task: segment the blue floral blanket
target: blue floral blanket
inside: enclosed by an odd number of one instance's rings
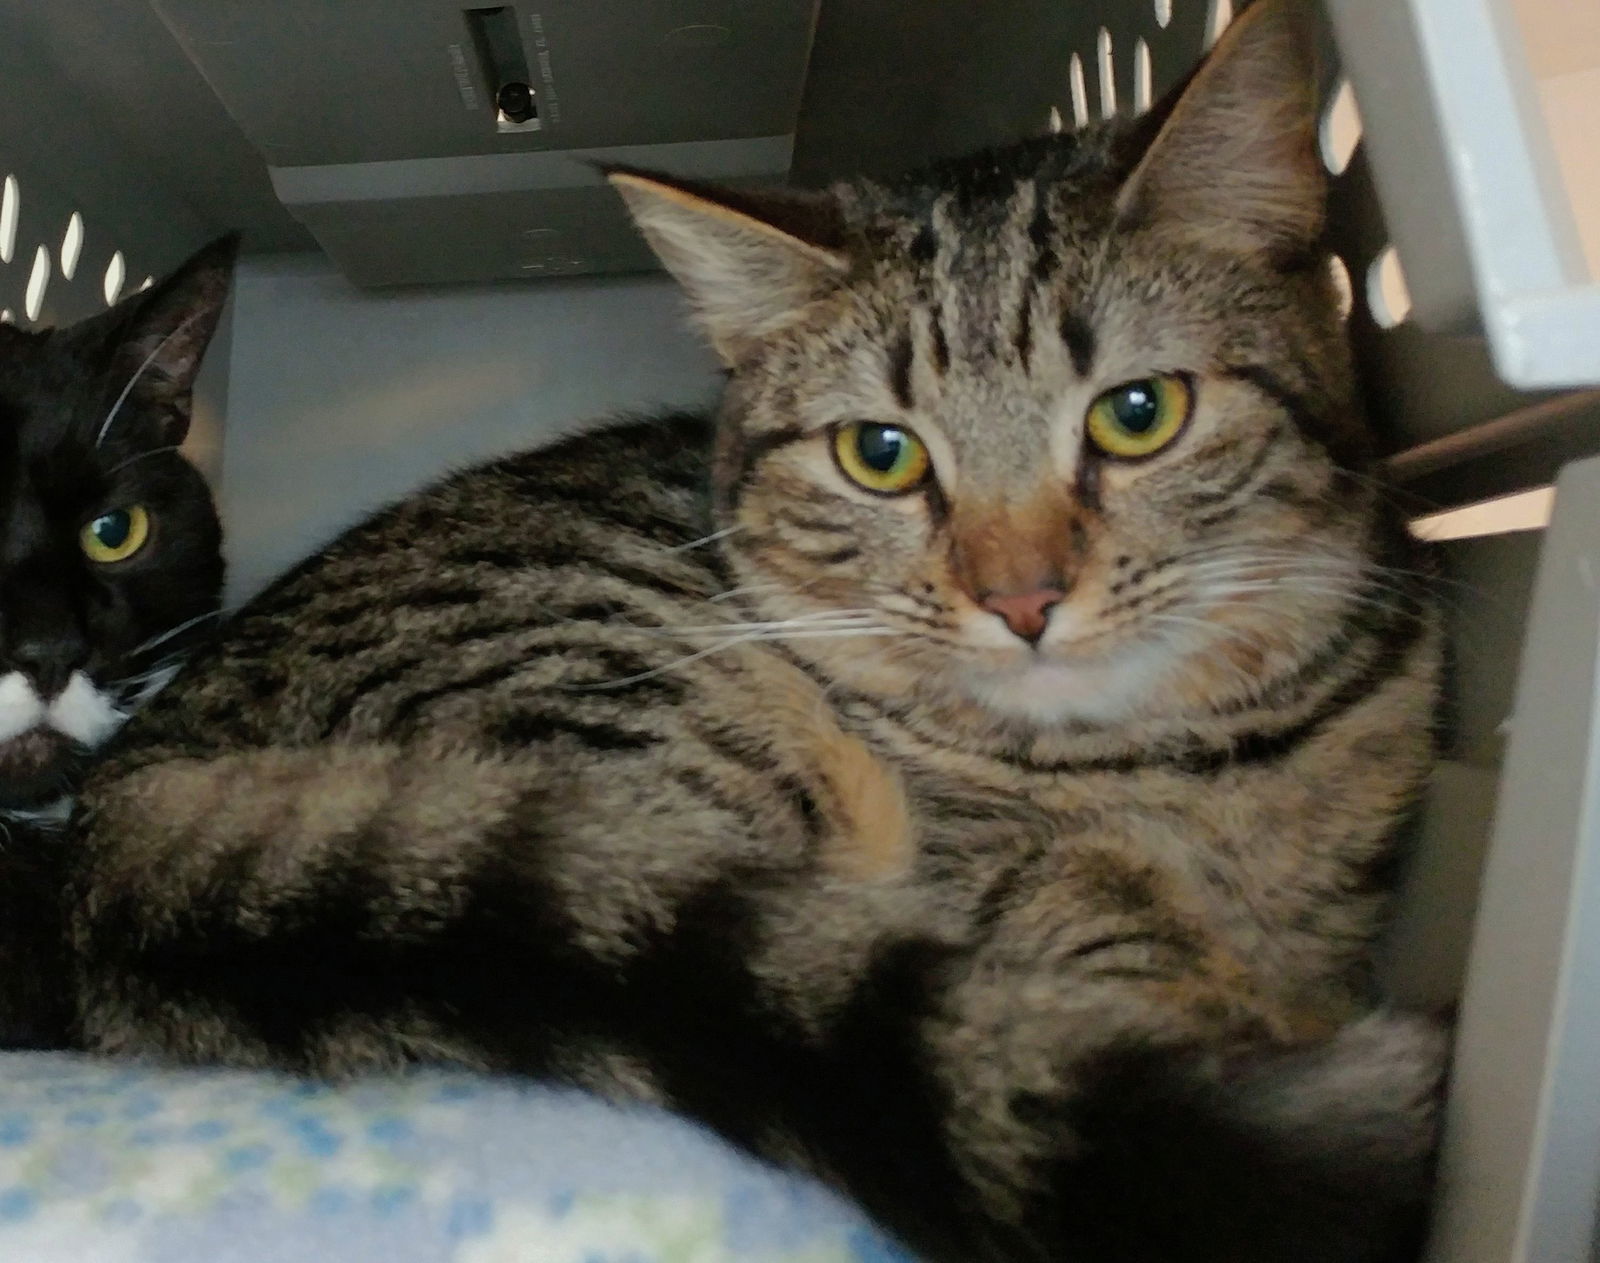
[[[51,1054],[0,1054],[0,1259],[10,1263],[576,1263],[914,1263],[843,1200],[812,1182],[756,1163],[691,1123],[651,1109],[614,1107],[568,1089],[429,1071],[335,1088],[265,1074],[159,1068]]]

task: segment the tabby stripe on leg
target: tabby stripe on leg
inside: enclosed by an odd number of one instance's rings
[[[492,741],[517,748],[540,744],[560,736],[573,736],[589,747],[612,752],[649,749],[664,739],[660,734],[625,728],[602,720],[583,718],[547,710],[523,710],[490,725],[489,734]]]
[[[672,779],[690,793],[693,798],[707,803],[735,819],[754,834],[766,829],[769,823],[765,817],[757,811],[746,797],[731,793],[715,779],[696,768],[680,768],[672,772]]]

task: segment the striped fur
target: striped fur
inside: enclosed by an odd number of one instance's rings
[[[769,199],[621,172],[616,178],[643,229],[685,285],[732,374],[715,429],[689,416],[615,428],[454,476],[359,527],[265,593],[129,729],[88,787],[72,918],[82,1036],[92,1047],[338,1073],[432,1057],[559,1078],[689,1111],[740,1143],[832,1178],[933,1260],[1357,1261],[1401,1258],[1426,1191],[1441,1043],[1427,1028],[1365,1011],[1367,950],[1380,922],[1394,834],[1429,768],[1440,631],[1417,564],[1365,469],[1367,444],[1317,236],[1321,178],[1302,159],[1314,127],[1286,4],[1261,0],[1178,98],[1143,123],[1033,141],[902,181]],[[1156,370],[1189,374],[1200,402],[1184,436],[1160,456],[1119,466],[1085,449],[1082,416],[1097,392]],[[927,440],[938,479],[893,500],[853,489],[828,458],[829,427],[861,418],[902,424]],[[1031,581],[1045,566],[1066,592],[1035,649],[979,604],[985,583]],[[1193,183],[1221,133],[1231,200],[1194,196]],[[1260,170],[1215,120],[1247,121],[1255,101]]]

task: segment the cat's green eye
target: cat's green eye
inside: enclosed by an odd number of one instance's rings
[[[80,544],[84,553],[90,560],[100,564],[110,564],[128,559],[141,550],[149,537],[149,514],[141,505],[132,505],[102,514],[85,525],[80,532]]]
[[[1137,459],[1151,455],[1170,444],[1183,429],[1194,408],[1194,389],[1187,378],[1172,373],[1125,383],[1103,393],[1094,402],[1087,413],[1086,424],[1089,439],[1103,454],[1124,459]]]
[[[882,494],[901,494],[913,490],[925,481],[930,471],[931,463],[927,448],[913,433],[898,426],[868,422],[853,422],[838,426],[834,432],[833,449],[838,464],[844,474],[865,489]]]

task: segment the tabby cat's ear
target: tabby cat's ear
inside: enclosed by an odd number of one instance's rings
[[[210,242],[154,287],[125,301],[128,310],[116,333],[121,341],[115,355],[120,369],[129,375],[131,393],[141,400],[165,408],[169,418],[162,442],[181,442],[188,427],[190,397],[203,355],[217,329],[230,288],[239,244],[237,233]]]
[[[1310,23],[1301,0],[1256,0],[1228,28],[1192,76],[1151,113],[1165,121],[1117,198],[1118,217],[1126,227],[1151,221],[1222,248],[1293,256],[1316,243],[1325,219],[1326,178],[1317,147],[1317,90]]]
[[[782,327],[802,308],[837,285],[849,267],[836,205],[828,195],[793,191],[760,192],[714,188],[627,169],[610,168],[606,175],[625,200],[633,219],[665,267],[686,290],[719,356],[729,365],[739,363],[750,344]]]

